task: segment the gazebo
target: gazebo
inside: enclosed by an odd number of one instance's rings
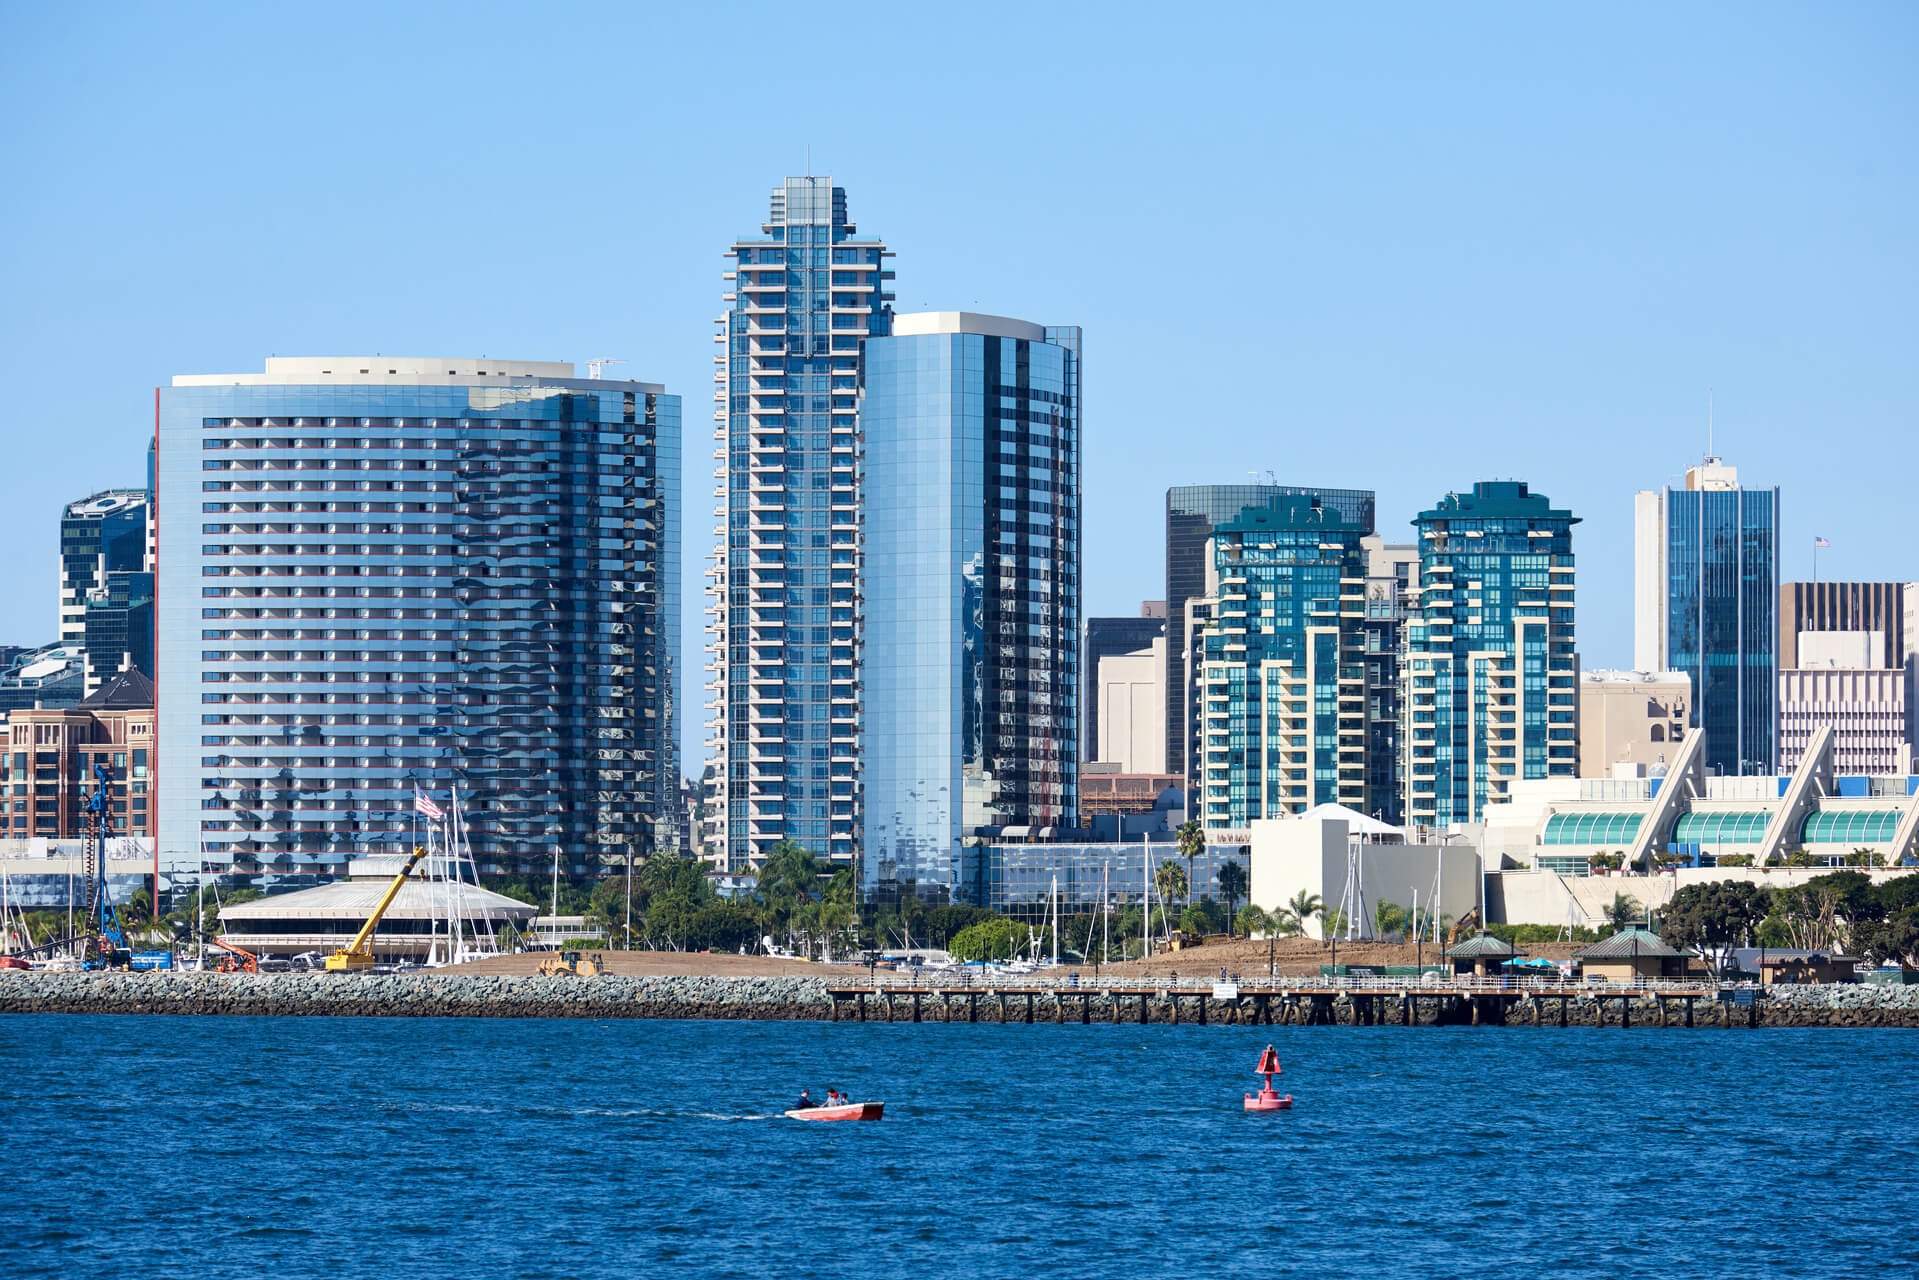
[[[1476,936],[1446,949],[1445,958],[1451,965],[1455,975],[1470,973],[1481,977],[1496,976],[1498,968],[1509,960],[1528,954],[1482,929]]]
[[[1650,930],[1636,923],[1574,955],[1586,976],[1621,982],[1629,982],[1641,978],[1675,978],[1684,976],[1688,967],[1688,955],[1672,948]]]

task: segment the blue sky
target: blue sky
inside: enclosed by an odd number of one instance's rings
[[[1161,592],[1163,488],[1273,472],[1285,482],[1376,488],[1387,533],[1445,492],[1483,478],[1522,478],[1579,514],[1580,646],[1587,667],[1629,664],[1631,494],[1672,480],[1705,449],[1707,398],[1716,404],[1717,447],[1749,483],[1782,485],[1786,578],[1809,577],[1812,536],[1827,536],[1821,578],[1919,578],[1910,492],[1918,462],[1919,8],[1904,4],[1258,6],[1239,10],[1059,6],[873,6],[830,28],[783,5],[647,12],[632,6],[58,6],[0,5],[1,325],[9,464],[0,478],[0,640],[39,643],[55,635],[57,518],[61,501],[142,478],[154,388],[175,373],[258,369],[266,354],[450,354],[628,362],[617,373],[664,382],[685,399],[688,659],[698,659],[698,563],[710,525],[710,361],[724,245],[759,226],[771,186],[806,163],[845,185],[855,220],[897,250],[899,309],[968,308],[1085,327],[1086,609],[1123,614]]]

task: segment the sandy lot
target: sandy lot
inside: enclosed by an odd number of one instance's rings
[[[795,960],[760,956],[742,956],[732,953],[695,953],[660,951],[609,951],[585,953],[599,956],[608,973],[631,976],[810,976],[830,978],[847,974],[850,969]],[[491,959],[460,967],[461,972],[488,974],[535,974],[542,959],[554,953],[529,953]]]

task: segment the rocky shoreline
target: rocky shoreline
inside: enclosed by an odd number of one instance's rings
[[[800,977],[602,976],[590,978],[434,973],[387,975],[152,973],[64,973],[0,971],[0,1014],[60,1013],[271,1016],[631,1018],[739,1020],[851,1020],[857,1013],[851,1000],[836,1007],[825,979]],[[1769,987],[1757,1001],[1759,1027],[1919,1028],[1919,987],[1840,986]],[[980,992],[976,1001],[924,994],[919,1021],[1059,1022],[1140,1020],[1138,997],[1133,991],[1111,996],[1105,984],[1089,983],[1083,989],[1034,996],[1030,1018],[1023,993],[1003,1006],[994,993]],[[1567,1025],[1618,1026],[1621,1002],[1579,996],[1567,1002]],[[1559,1001],[1521,999],[1502,1008],[1507,1026],[1559,1025]],[[1163,989],[1147,999],[1146,1022],[1194,1021],[1198,1013],[1197,992],[1182,992],[1178,1008]],[[1749,1010],[1703,999],[1695,1006],[1695,1028],[1749,1026]],[[911,991],[898,989],[889,1001],[869,995],[864,1012],[868,1021],[914,1021]],[[1466,1021],[1464,1002],[1445,1007],[1429,988],[1417,1003],[1417,1025]],[[1237,1008],[1212,1004],[1210,1022],[1247,1021],[1254,1011],[1250,992]],[[1632,1001],[1633,1026],[1659,1026],[1659,1005],[1645,997]],[[1400,1007],[1391,996],[1369,1011],[1386,1026],[1400,1023]],[[1343,998],[1326,1009],[1335,1024],[1351,1025],[1360,1011]],[[1283,1022],[1303,1017],[1302,1009],[1275,1002],[1275,1017]],[[1674,1002],[1667,1010],[1667,1026],[1684,1026],[1683,1006]],[[1496,1021],[1500,1001],[1482,1006],[1483,1021]]]

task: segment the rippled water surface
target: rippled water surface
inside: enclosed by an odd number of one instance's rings
[[[1191,1027],[85,1017],[0,1017],[0,1129],[12,1175],[0,1205],[0,1275],[393,1276],[1149,1276],[1160,1275],[1834,1276],[1919,1274],[1907,1189],[1919,1161],[1919,1032]],[[880,1124],[801,1125],[777,1117],[802,1084],[886,1101]],[[1296,1111],[1248,1116],[1239,1107],[1260,1047],[1276,1042]]]

